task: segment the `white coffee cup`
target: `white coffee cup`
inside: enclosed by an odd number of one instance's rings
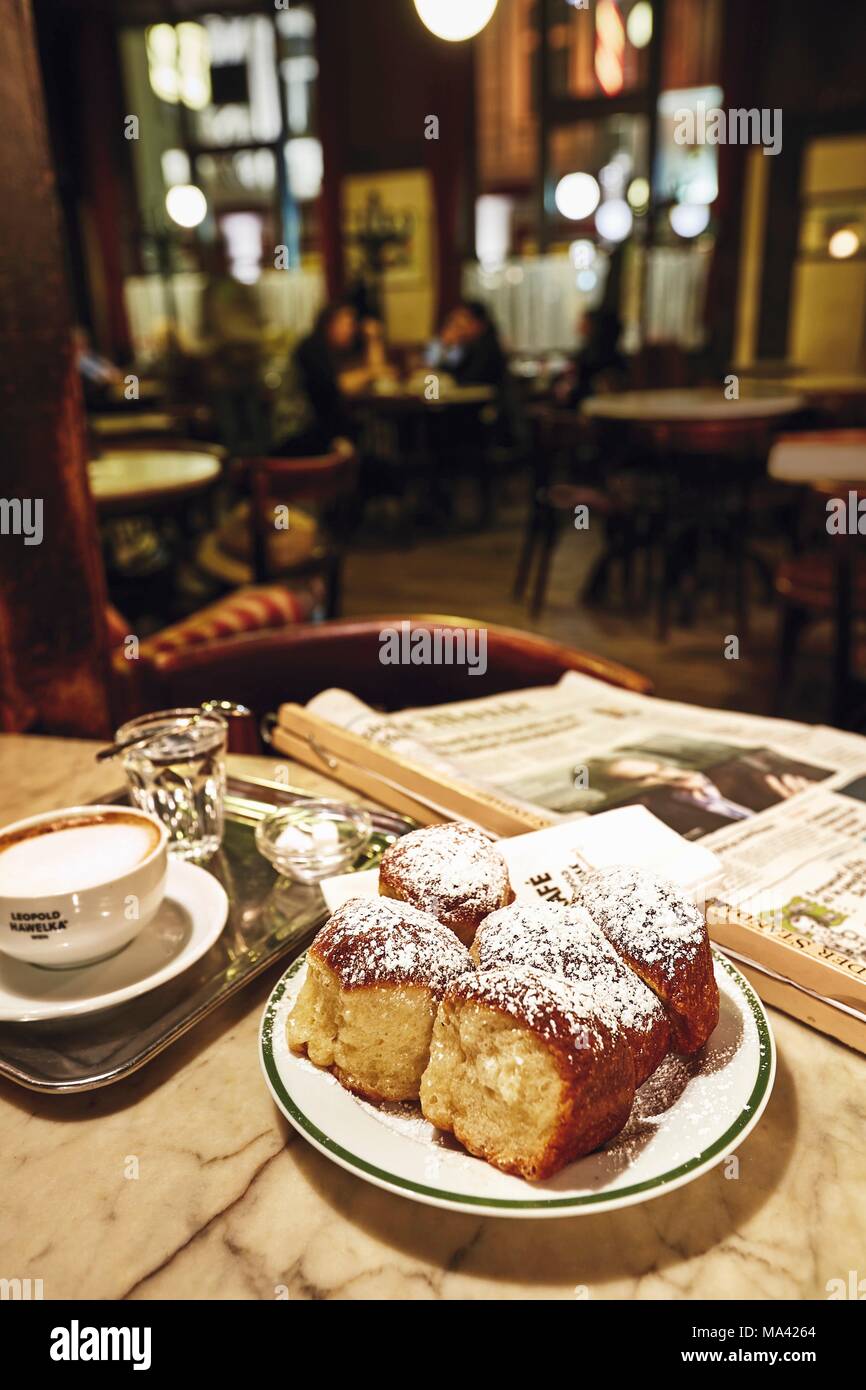
[[[51,968],[65,968],[92,963],[117,953],[132,941],[155,916],[165,895],[168,834],[159,819],[137,808],[114,806],[77,806],[32,817],[0,829],[0,951],[26,962]]]

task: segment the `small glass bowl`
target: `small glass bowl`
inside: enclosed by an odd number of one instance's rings
[[[372,819],[362,808],[328,800],[304,800],[272,812],[256,826],[255,839],[259,852],[270,861],[279,873],[307,885],[315,884],[350,867],[368,842],[372,833]]]

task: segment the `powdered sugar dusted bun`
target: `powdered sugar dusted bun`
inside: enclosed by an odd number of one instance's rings
[[[704,1044],[718,1023],[719,997],[704,916],[673,885],[648,872],[627,867],[618,867],[589,874],[579,883],[578,900],[624,960],[639,974],[665,1004],[671,1021],[675,1050],[689,1055]]]
[[[656,1070],[670,1048],[671,1030],[665,1010],[655,995],[613,949],[602,932],[580,906],[540,903],[515,903],[490,915],[479,927],[471,953],[481,972],[502,967],[527,967],[568,981],[611,1028],[621,1028],[632,1052],[638,1087]]]
[[[308,953],[306,978],[287,1022],[287,1040],[292,1050],[304,1054],[317,1065],[329,1069],[346,1088],[375,1101],[417,1099],[421,1076],[428,1062],[431,1033],[438,1003],[449,982],[472,967],[471,957],[455,936],[432,916],[409,905],[377,899],[356,899],[343,904],[316,937]]]
[[[573,1067],[578,1060],[585,1060],[612,1045],[616,1032],[606,1025],[588,997],[570,988],[567,982],[531,969],[504,968],[466,974],[454,981],[446,992],[448,999],[477,1003],[493,1009],[528,1028],[556,1052],[566,1066]]]
[[[458,822],[419,829],[403,837],[386,851],[379,869],[379,891],[382,896],[407,902],[431,913],[455,932],[466,945],[471,944],[480,921],[491,912],[513,901],[514,897],[504,859],[493,843],[474,827]]]
[[[470,1152],[504,1170],[533,1180],[548,1177],[575,1159],[598,1148],[622,1129],[629,1115],[634,1096],[634,1062],[622,1032],[608,1027],[586,998],[561,979],[523,968],[464,975],[449,985],[437,1014],[428,1066],[421,1081],[421,1107],[428,1121],[454,1134]]]
[[[353,990],[376,984],[423,983],[439,996],[454,976],[474,968],[467,949],[432,915],[408,904],[379,899],[358,899],[345,902],[316,936],[309,952],[329,967],[339,978],[344,989]]]

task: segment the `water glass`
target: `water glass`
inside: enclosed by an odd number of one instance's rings
[[[224,824],[225,762],[228,728],[226,720],[218,713],[193,708],[162,711],[129,722],[116,733],[116,742],[121,743],[148,735],[147,739],[124,752],[123,761],[134,804],[156,816],[164,824],[169,836],[169,853],[175,858],[198,861],[211,857],[221,846]]]

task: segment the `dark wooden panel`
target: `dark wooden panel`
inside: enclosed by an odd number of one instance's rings
[[[0,535],[0,680],[0,720],[9,729],[27,723],[59,731],[99,734],[109,723],[104,662],[103,619],[105,598],[95,519],[86,479],[82,400],[73,352],[60,218],[47,144],[42,91],[28,0],[0,0],[0,188],[0,339],[0,491],[4,500],[42,500],[43,534],[41,544],[26,545],[23,534]]]

